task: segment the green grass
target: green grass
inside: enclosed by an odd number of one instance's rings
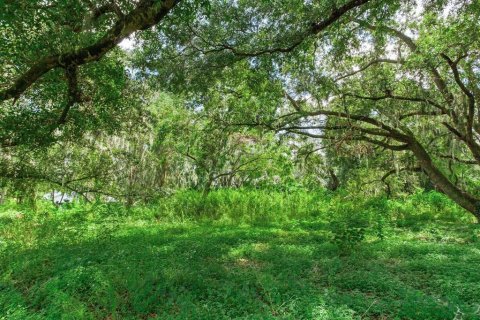
[[[439,205],[435,195],[417,196],[399,201],[373,200],[341,202],[339,197],[333,196],[324,201],[325,208],[291,218],[289,214],[273,219],[255,219],[262,215],[262,200],[244,220],[227,216],[192,213],[183,213],[190,218],[175,222],[166,202],[182,203],[176,198],[150,208],[134,208],[130,213],[115,205],[99,206],[74,205],[70,208],[40,208],[35,214],[13,206],[5,206],[0,217],[0,319],[455,319],[480,319],[480,253],[479,228],[459,211],[452,216],[450,204],[442,205],[446,219],[439,219],[433,210],[427,217],[428,210]],[[358,215],[368,217],[351,225],[345,217],[355,209]],[[351,241],[340,235],[359,232],[363,235],[360,240]],[[284,210],[291,205],[289,195],[284,195]],[[282,195],[258,196],[266,201]],[[386,212],[371,213],[383,206]],[[212,202],[206,199],[202,207]]]

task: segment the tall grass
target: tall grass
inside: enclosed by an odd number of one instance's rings
[[[206,196],[198,192],[190,190],[181,191],[170,197],[164,199],[154,206],[156,217],[163,219],[172,220],[180,219],[185,220],[211,220],[236,223],[261,224],[286,221],[314,216],[327,207],[331,196],[325,192],[308,192],[303,190],[292,192],[270,191],[250,189],[222,189],[211,192]]]
[[[6,221],[10,219],[33,219],[39,221],[45,218],[60,218],[75,217],[79,219],[115,219],[115,217],[127,217],[149,219],[172,223],[183,222],[216,222],[240,224],[260,225],[298,220],[313,219],[329,221],[337,219],[348,219],[362,217],[369,220],[383,220],[407,226],[418,222],[443,221],[474,222],[473,217],[442,194],[435,192],[419,192],[402,198],[368,197],[362,198],[344,191],[334,193],[324,190],[311,191],[303,189],[288,191],[249,189],[221,189],[212,191],[206,195],[194,190],[181,190],[152,204],[135,206],[128,208],[119,203],[91,203],[73,202],[57,207],[46,201],[39,202],[35,210],[9,202],[0,206],[0,219]]]
[[[135,206],[128,208],[119,203],[91,203],[73,202],[56,207],[47,201],[39,202],[35,210],[10,203],[0,206],[0,251],[8,243],[12,246],[16,243],[21,246],[32,246],[48,237],[49,241],[70,243],[75,241],[108,237],[121,224],[162,223],[166,224],[199,223],[262,226],[277,225],[286,223],[308,225],[312,229],[328,226],[335,240],[347,245],[361,241],[368,235],[382,238],[396,227],[405,227],[414,230],[434,222],[457,223],[471,223],[475,221],[472,215],[457,206],[445,196],[437,192],[417,193],[403,198],[389,199],[381,197],[360,198],[343,191],[335,193],[319,190],[314,192],[306,190],[284,191],[245,189],[223,189],[211,191],[207,196],[200,192],[191,190],[180,191],[153,204]]]
[[[180,191],[173,195],[160,201],[148,209],[156,218],[168,221],[218,221],[236,223],[257,224],[279,223],[289,221],[315,218],[330,220],[340,216],[366,216],[370,219],[387,219],[391,221],[400,221],[405,224],[421,221],[460,221],[469,222],[474,221],[469,213],[460,208],[445,196],[436,192],[421,192],[402,198],[389,199],[382,197],[359,198],[344,191],[333,193],[324,190],[312,191],[299,189],[292,192],[248,189],[223,189],[212,191],[206,196],[196,191],[188,190]],[[141,212],[145,213],[145,208],[141,208]]]

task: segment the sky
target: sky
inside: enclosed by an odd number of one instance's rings
[[[131,35],[131,36],[124,39],[119,43],[119,47],[124,50],[127,51],[131,51],[135,46],[136,42],[133,35]]]

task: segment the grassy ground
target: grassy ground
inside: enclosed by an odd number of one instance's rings
[[[11,208],[0,215],[0,319],[480,319],[480,251],[479,230],[476,225],[462,221],[445,221],[434,223],[424,220],[413,223],[386,223],[381,233],[374,227],[365,233],[362,241],[339,241],[338,230],[332,228],[332,221],[323,216],[256,225],[221,221],[199,222],[189,221],[170,223],[156,216],[99,214],[98,210],[82,211],[70,209],[47,214],[24,214]]]

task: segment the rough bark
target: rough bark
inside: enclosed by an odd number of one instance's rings
[[[480,204],[479,200],[468,194],[457,187],[437,168],[430,156],[423,146],[419,142],[415,141],[410,144],[410,149],[414,154],[417,159],[420,166],[429,177],[434,185],[441,191],[456,203],[471,213],[480,221]]]

